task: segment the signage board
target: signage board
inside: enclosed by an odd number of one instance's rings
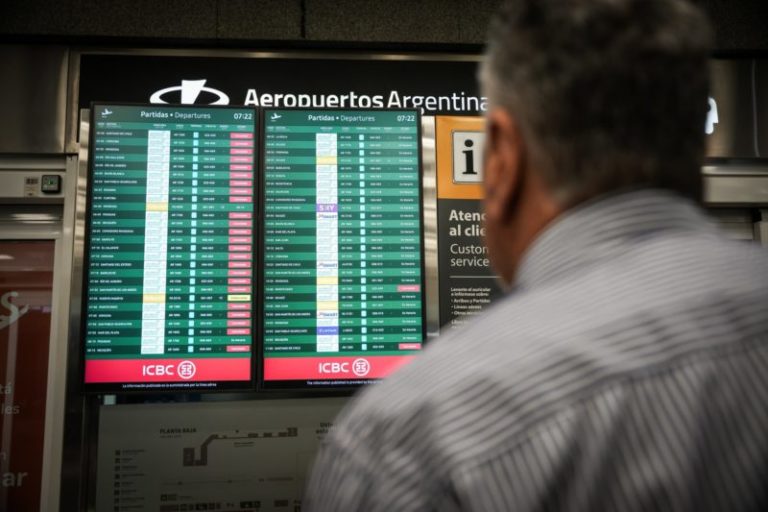
[[[299,511],[311,463],[320,444],[331,427],[335,416],[347,401],[342,398],[228,401],[164,404],[131,404],[101,407],[99,414],[99,431],[96,467],[95,511],[168,512],[191,511],[274,512]]]
[[[246,387],[252,383],[253,308],[254,200],[254,175],[256,111],[244,108],[137,106],[95,104],[92,110],[84,299],[84,382],[90,389],[153,390]]]
[[[287,57],[233,57],[130,55],[84,54],[80,59],[79,108],[88,108],[91,101],[102,101],[198,105],[238,105],[271,108],[364,109],[415,109],[426,115],[448,114],[461,115],[476,115],[486,109],[486,99],[479,94],[476,79],[478,58],[446,59],[425,57],[411,58],[369,58],[365,56],[313,58]]]
[[[264,147],[263,352],[263,387],[320,387],[354,385],[385,377],[420,350],[425,336],[419,115],[416,110],[284,110],[268,109],[264,111]]]
[[[484,120],[477,117],[437,116],[436,121],[438,248],[438,262],[440,317],[441,328],[461,325],[479,313],[497,297],[501,292],[490,264],[484,240],[482,197],[483,146],[485,141]]]

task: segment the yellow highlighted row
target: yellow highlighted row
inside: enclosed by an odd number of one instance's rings
[[[232,294],[227,296],[227,301],[230,302],[247,302],[251,300],[251,295],[249,294]]]
[[[334,311],[338,310],[338,301],[317,301],[317,311]]]
[[[319,165],[336,165],[337,163],[337,157],[335,156],[317,156],[316,159],[316,164]]]
[[[336,276],[320,276],[322,277],[317,277],[317,285],[337,285],[338,283],[338,277]]]
[[[146,203],[146,211],[161,211],[163,212],[168,211],[168,205],[167,201],[162,203]]]
[[[143,303],[164,303],[166,295],[162,293],[147,293],[143,295]]]

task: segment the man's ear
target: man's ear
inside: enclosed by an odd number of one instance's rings
[[[487,217],[497,222],[504,222],[509,220],[514,213],[517,198],[522,189],[525,172],[525,148],[523,138],[516,121],[506,110],[495,108],[486,116],[486,138],[484,178],[485,212]]]

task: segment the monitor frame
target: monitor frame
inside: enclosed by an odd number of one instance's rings
[[[422,350],[428,341],[427,334],[425,245],[424,190],[423,180],[424,168],[422,154],[422,115],[419,109],[363,108],[309,108],[261,107],[260,112],[260,165],[261,174],[260,185],[259,232],[266,233],[266,147],[267,115],[272,112],[354,112],[358,113],[373,112],[401,112],[415,115],[417,150],[418,181],[420,278],[421,300],[421,324]],[[354,383],[332,384],[336,382],[347,382],[347,379],[327,379],[328,384],[320,385],[309,385],[308,380],[316,381],[320,379],[284,380],[268,380],[264,379],[265,347],[265,302],[263,298],[265,282],[265,244],[263,240],[259,248],[258,266],[260,270],[258,283],[260,300],[258,314],[260,326],[257,346],[258,354],[258,370],[257,391],[273,393],[287,392],[297,396],[327,396],[350,395],[363,388],[381,381],[384,378],[356,379]]]
[[[260,242],[260,233],[258,221],[260,192],[259,165],[260,159],[256,153],[260,148],[261,117],[259,109],[250,106],[230,105],[188,105],[95,101],[90,103],[87,163],[87,178],[84,217],[82,291],[80,299],[81,312],[80,319],[79,352],[78,357],[80,370],[79,375],[80,392],[87,394],[117,394],[136,395],[140,394],[163,395],[195,393],[216,393],[253,392],[257,382],[256,372],[258,355],[256,351],[258,335],[254,325],[258,309],[258,258]],[[198,381],[192,386],[185,380],[164,383],[156,382],[86,382],[88,308],[88,301],[90,296],[89,279],[91,256],[91,224],[93,208],[93,183],[96,129],[95,124],[96,108],[109,106],[161,109],[188,109],[247,110],[253,112],[254,147],[253,164],[253,206],[252,225],[254,242],[251,249],[252,263],[252,273],[251,277],[252,299],[250,358],[250,379],[239,381]],[[141,384],[164,384],[147,387]],[[137,387],[125,388],[133,385]]]

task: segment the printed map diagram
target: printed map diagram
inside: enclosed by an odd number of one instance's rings
[[[108,406],[102,407],[98,453],[96,509],[100,511],[175,512],[203,510],[237,512],[299,512],[308,470],[319,444],[345,399],[311,399]]]

